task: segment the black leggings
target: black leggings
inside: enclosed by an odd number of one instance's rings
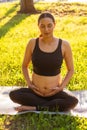
[[[22,105],[31,106],[36,106],[36,110],[41,111],[41,110],[56,111],[56,110],[61,111],[68,111],[74,108],[78,102],[77,98],[69,92],[64,90],[64,91],[59,92],[56,94],[52,96],[47,97],[43,97],[38,95],[31,90],[32,89],[26,88],[19,88],[21,89],[17,89],[10,92],[9,95],[12,101],[16,103],[18,103]]]

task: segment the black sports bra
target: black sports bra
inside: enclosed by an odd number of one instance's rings
[[[38,39],[37,37],[35,46],[32,56],[32,61],[34,74],[35,73],[39,75],[46,76],[55,76],[60,73],[61,69],[62,61],[63,63],[63,58],[61,48],[62,41],[63,40],[59,39],[59,43],[57,49],[53,52],[45,52],[41,50],[40,51],[39,44],[39,37]]]

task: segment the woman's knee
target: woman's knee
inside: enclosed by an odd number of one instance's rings
[[[23,90],[22,89],[23,88],[13,90],[9,93],[9,97],[13,100],[18,97]]]
[[[17,92],[15,91],[11,91],[9,94],[10,99],[14,101],[15,101],[15,100],[17,97]]]
[[[70,101],[71,103],[70,102],[72,109],[78,104],[78,99],[75,97],[71,97]]]

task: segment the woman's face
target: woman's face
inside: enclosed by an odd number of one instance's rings
[[[52,19],[47,17],[48,18],[43,18],[40,20],[38,25],[42,36],[45,37],[49,37],[53,35],[53,31],[55,26],[55,24]]]

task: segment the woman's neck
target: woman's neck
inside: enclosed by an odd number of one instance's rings
[[[44,37],[46,38],[43,37],[41,38],[42,42],[46,43],[47,44],[52,43],[53,42],[55,38],[53,36],[51,37]]]

